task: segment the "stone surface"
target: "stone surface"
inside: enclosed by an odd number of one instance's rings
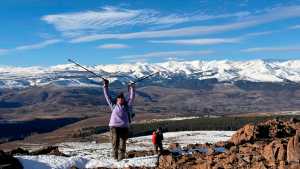
[[[299,141],[300,135],[300,131],[297,131],[297,134],[289,139],[287,147],[287,160],[289,163],[294,162],[299,162],[300,160],[300,145]]]
[[[191,144],[187,146],[186,152],[197,149],[206,148],[209,152],[201,153],[194,150],[192,154],[186,155],[189,153],[182,153],[182,155],[175,155],[169,154],[165,156],[161,156],[158,168],[181,169],[189,168],[206,169],[217,169],[221,168],[228,169],[234,168],[245,169],[267,169],[271,168],[282,169],[300,169],[299,160],[300,155],[299,153],[300,125],[299,121],[295,119],[284,122],[277,119],[275,120],[271,120],[255,125],[248,124],[236,132],[228,142],[219,142],[213,145],[207,144]],[[226,148],[225,153],[218,153],[211,151],[215,147],[219,147],[221,146]]]
[[[243,128],[242,128],[237,131],[232,137],[229,141],[229,142],[233,142],[235,146],[236,145],[239,145],[244,143],[255,139],[255,126],[250,124],[245,125]]]

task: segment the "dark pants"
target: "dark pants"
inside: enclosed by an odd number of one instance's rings
[[[128,128],[112,127],[110,129],[111,138],[112,148],[112,152],[113,158],[117,160],[121,160],[125,158],[126,148],[126,142],[128,138],[128,132],[129,132]]]
[[[160,155],[163,151],[163,146],[161,142],[160,143],[154,144],[154,149],[156,154],[158,154],[158,148],[159,150]]]

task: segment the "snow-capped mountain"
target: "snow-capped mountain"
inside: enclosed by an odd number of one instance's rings
[[[187,61],[181,62],[175,61],[171,61],[160,63],[113,64],[107,65],[87,66],[87,68],[97,73],[113,82],[118,82],[125,83],[136,78],[148,75],[152,73],[159,72],[155,78],[157,82],[163,79],[168,79],[177,78],[182,76],[188,79],[199,79],[199,80],[215,78],[219,81],[233,81],[242,80],[258,82],[300,82],[300,60],[278,61],[253,60],[249,61],[231,61],[227,60],[215,61],[200,61]],[[66,86],[90,86],[99,85],[100,79],[92,75],[73,64],[64,64],[48,67],[20,67],[0,66],[0,88],[21,88],[33,86],[40,86],[52,83],[57,85]]]

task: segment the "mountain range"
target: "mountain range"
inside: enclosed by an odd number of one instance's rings
[[[144,63],[88,66],[86,67],[111,81],[110,91],[113,98],[120,92],[127,94],[127,83],[156,72],[158,73],[143,81],[137,83],[137,94],[134,110],[138,114],[175,116],[194,116],[211,114],[218,115],[234,115],[246,113],[265,112],[300,111],[300,60],[278,61],[255,60],[249,61],[223,61],[188,61],[182,62],[172,61],[152,64]],[[91,117],[108,115],[109,111],[101,89],[102,84],[101,79],[72,64],[67,64],[48,67],[15,67],[1,66],[0,71],[0,120],[15,119],[19,120],[39,118],[78,117]]]
[[[87,66],[87,68],[112,81],[110,82],[124,84],[131,80],[148,75],[152,73],[159,72],[156,76],[152,77],[152,83],[158,84],[167,80],[182,78],[194,80],[216,79],[221,82],[228,81],[237,81],[241,80],[253,82],[300,82],[300,60],[276,61],[257,60],[243,61],[237,61],[221,60],[219,61],[187,61],[183,62],[175,61],[171,61],[160,63],[144,63],[122,64],[99,65],[93,66]],[[101,79],[98,78],[73,64],[65,64],[56,66],[42,67],[38,66],[30,67],[22,67],[0,66],[0,88],[24,88],[34,86],[42,86],[50,84],[54,84],[60,86],[78,86],[83,87],[94,86],[98,86]]]

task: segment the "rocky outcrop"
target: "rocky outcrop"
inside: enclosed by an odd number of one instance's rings
[[[14,156],[19,155],[51,155],[64,156],[68,156],[61,152],[60,152],[57,146],[48,146],[50,147],[45,147],[35,151],[31,152],[30,152],[27,150],[20,148],[15,149],[8,152],[3,152],[5,151],[0,150],[0,169],[23,169],[23,167],[22,165],[17,158],[14,158]]]
[[[300,157],[300,145],[299,141],[300,137],[300,131],[298,130],[295,136],[290,138],[288,142],[287,149],[287,160],[289,163],[294,162],[295,162],[299,163]]]
[[[9,155],[13,156],[16,155],[29,155],[30,154],[29,151],[22,148],[16,148],[18,149],[14,149],[9,152],[8,151]]]
[[[40,149],[30,152],[27,150],[20,148],[14,149],[9,152],[7,152],[8,154],[12,156],[19,155],[50,155],[63,156],[67,157],[67,155],[59,151],[59,148],[56,146],[47,146],[49,147],[44,147]]]
[[[248,124],[246,125],[242,128],[237,131],[232,137],[229,141],[230,142],[234,143],[235,145],[244,144],[242,143],[248,142],[254,140],[256,135],[255,130],[255,126],[250,124]]]
[[[0,168],[3,169],[23,169],[23,168],[22,164],[18,161],[19,160],[15,158],[7,153],[4,152],[0,150]]]
[[[233,135],[231,139],[226,142],[219,142],[213,145],[207,144],[200,144],[188,145],[186,149],[184,147],[181,155],[175,154],[177,155],[172,154],[172,151],[168,154],[160,156],[158,168],[173,169],[209,169],[207,168],[215,169],[220,168],[229,169],[233,168],[246,169],[267,169],[271,168],[286,169],[300,168],[300,146],[299,142],[300,136],[300,124],[297,120],[292,120],[284,122],[277,119],[275,120],[271,120],[255,125],[249,124],[240,129]],[[224,152],[220,151],[216,151],[220,147],[224,147]],[[208,150],[206,151],[194,151],[196,150]],[[187,151],[190,153],[185,153]]]
[[[68,156],[64,154],[65,153],[60,152],[58,147],[56,146],[48,146],[50,147],[45,147],[35,151],[31,152],[30,155],[49,155],[64,156]]]

